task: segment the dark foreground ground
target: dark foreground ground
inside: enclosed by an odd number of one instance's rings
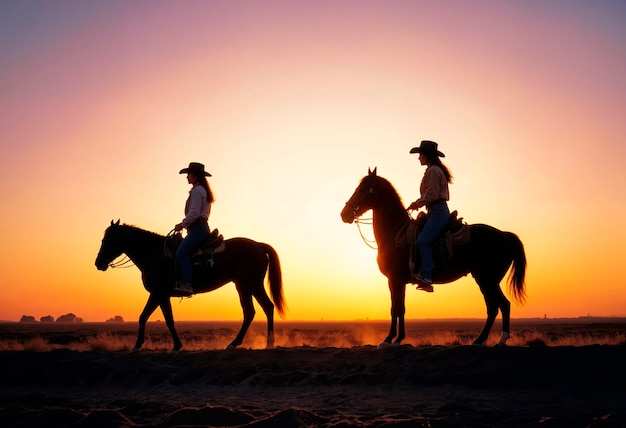
[[[224,427],[508,427],[529,426],[552,427],[626,427],[626,345],[476,347],[470,346],[405,346],[380,350],[368,345],[349,348],[300,346],[261,350],[257,349],[192,351],[170,354],[160,351],[147,351],[137,354],[60,349],[44,352],[4,350],[0,352],[0,426],[5,427]]]

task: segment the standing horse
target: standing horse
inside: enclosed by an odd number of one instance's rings
[[[278,255],[270,245],[243,238],[234,238],[225,241],[225,251],[214,254],[214,266],[205,272],[194,270],[193,290],[197,293],[212,291],[230,282],[234,282],[239,295],[244,317],[242,326],[238,334],[227,348],[233,348],[240,345],[255,315],[253,297],[258,301],[267,318],[267,348],[274,347],[274,303],[280,316],[284,317],[285,305],[282,286],[282,275]],[[139,351],[144,343],[145,327],[147,321],[156,308],[160,306],[174,343],[173,352],[181,349],[182,343],[175,329],[170,297],[178,296],[173,289],[175,284],[175,261],[165,254],[166,237],[130,225],[120,225],[119,220],[107,227],[95,264],[99,270],[105,271],[118,256],[125,254],[138,267],[142,274],[142,280],[145,288],[150,293],[146,304],[139,318],[139,329],[137,341],[131,353]],[[268,270],[271,301],[265,290],[263,281]]]
[[[455,247],[454,258],[449,261],[449,267],[443,271],[435,269],[433,279],[435,283],[449,283],[471,273],[483,294],[487,309],[487,319],[483,329],[473,344],[485,345],[499,309],[502,315],[502,333],[498,345],[505,345],[510,335],[510,303],[500,288],[500,282],[512,265],[509,277],[509,288],[516,302],[523,304],[525,297],[525,279],[526,260],[523,244],[515,234],[502,231],[484,224],[469,225],[471,240],[466,244]],[[352,223],[365,212],[371,209],[373,213],[373,229],[378,248],[377,261],[381,272],[387,277],[391,296],[391,328],[381,346],[390,345],[395,336],[395,345],[399,345],[405,337],[404,317],[405,313],[405,284],[414,282],[409,267],[409,249],[397,247],[394,239],[400,228],[408,222],[410,218],[398,194],[389,181],[377,175],[376,168],[363,178],[341,212],[341,218],[346,223]]]

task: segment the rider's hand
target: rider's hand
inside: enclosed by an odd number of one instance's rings
[[[408,210],[416,210],[420,208],[420,205],[415,201],[411,203],[407,209]]]
[[[182,223],[178,223],[180,224],[175,225],[174,230],[177,231],[177,232],[182,230],[183,228]]]

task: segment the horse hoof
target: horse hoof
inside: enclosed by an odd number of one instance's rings
[[[397,342],[393,342],[391,345],[391,347],[396,348],[401,347],[401,342],[395,341]]]
[[[506,343],[510,338],[510,334],[507,332],[502,331],[504,332],[501,333],[501,337],[499,341],[496,346],[505,346],[508,344]]]
[[[178,349],[174,348],[170,350],[169,349],[168,354],[177,354],[181,351]]]
[[[379,344],[377,348],[380,349],[386,349],[392,346],[389,342],[383,342]]]
[[[237,349],[237,345],[235,345],[231,344],[227,346],[226,350],[232,350]]]
[[[484,342],[473,342],[471,346],[484,346],[487,344]]]
[[[130,354],[134,354],[139,352],[141,351],[141,347],[136,346],[131,349]]]
[[[508,346],[505,342],[503,343],[498,343],[493,346],[495,347],[506,347]]]

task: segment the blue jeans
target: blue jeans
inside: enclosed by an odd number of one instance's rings
[[[433,264],[432,245],[433,242],[441,232],[449,220],[450,214],[447,204],[443,203],[436,203],[428,208],[428,218],[422,230],[417,239],[417,246],[419,250],[421,259],[421,269],[422,276],[426,279],[432,279]]]
[[[210,233],[207,224],[201,223],[189,227],[187,230],[187,235],[178,248],[176,252],[176,260],[180,268],[181,275],[180,275],[182,284],[192,283],[192,271],[193,267],[191,259],[191,255],[201,244],[205,240],[209,237]]]

